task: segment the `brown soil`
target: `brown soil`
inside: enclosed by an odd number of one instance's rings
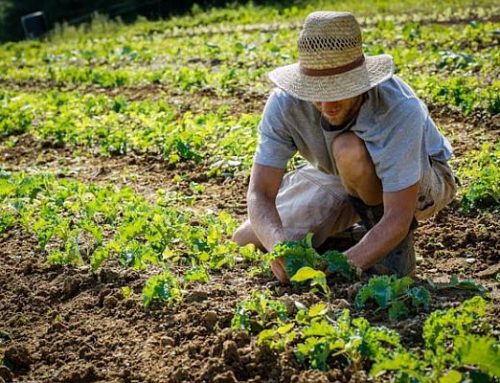
[[[320,299],[307,292],[280,285],[270,276],[248,276],[249,265],[241,262],[233,269],[213,272],[210,283],[189,286],[181,304],[176,307],[153,306],[147,310],[142,307],[140,294],[144,281],[157,270],[138,272],[111,262],[95,272],[88,268],[50,266],[45,263],[45,254],[37,250],[35,238],[16,227],[1,236],[0,257],[0,353],[6,361],[6,366],[0,367],[0,381],[33,382],[277,382],[365,382],[366,373],[355,373],[340,365],[326,373],[304,369],[290,353],[277,354],[256,344],[246,333],[230,331],[230,323],[236,302],[247,297],[254,288],[268,288],[289,306],[296,300],[310,305]],[[206,192],[198,197],[197,204],[200,208],[224,209],[243,220],[245,213],[245,193],[247,181],[244,177],[209,179],[200,177],[200,168],[189,165],[172,169],[159,159],[133,155],[95,158],[83,151],[41,147],[24,135],[14,148],[0,147],[0,156],[3,168],[13,170],[45,170],[87,182],[103,182],[129,186],[149,198],[157,188],[180,189],[187,193],[190,179],[205,184]],[[436,282],[446,282],[452,273],[476,279],[490,289],[493,306],[488,321],[499,330],[498,264],[500,257],[499,213],[463,214],[454,203],[434,218],[422,223],[416,233],[419,262],[416,273],[423,285],[428,277]],[[372,323],[386,325],[399,331],[408,347],[421,345],[421,329],[428,312],[419,312],[407,319],[392,324],[384,313],[362,312]],[[491,137],[489,131],[462,121],[442,119],[441,124],[453,139],[459,154],[477,146],[475,133]],[[444,289],[433,292],[432,310],[454,306],[474,294],[466,291]],[[351,306],[358,285],[333,285],[332,305],[339,308]],[[174,186],[171,181],[175,174],[186,176],[186,181]],[[128,285],[134,290],[131,298],[125,298],[120,289]]]

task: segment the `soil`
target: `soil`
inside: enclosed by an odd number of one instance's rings
[[[235,304],[248,296],[253,289],[270,289],[276,297],[292,308],[294,299],[308,305],[319,300],[314,294],[281,285],[270,276],[250,276],[248,264],[240,263],[234,268],[213,272],[210,283],[191,285],[178,307],[164,307],[154,303],[148,310],[142,306],[140,294],[144,281],[158,270],[138,272],[110,262],[95,272],[88,267],[52,266],[45,263],[45,254],[37,250],[35,237],[15,227],[1,236],[0,257],[0,352],[7,364],[0,368],[0,382],[212,382],[217,383],[250,382],[364,382],[368,378],[364,372],[353,373],[350,369],[340,365],[326,373],[304,369],[291,353],[278,354],[258,345],[246,333],[230,330],[230,324]],[[86,182],[107,183],[130,187],[150,199],[158,187],[189,192],[188,183],[193,180],[205,184],[205,192],[197,197],[196,207],[226,210],[243,221],[246,213],[245,194],[248,181],[246,174],[229,178],[202,178],[202,165],[188,164],[172,169],[159,158],[136,155],[117,157],[94,157],[82,149],[43,147],[24,134],[14,147],[0,146],[0,156],[4,170],[50,171],[58,175]],[[498,332],[500,313],[498,283],[500,252],[500,213],[464,214],[454,202],[433,218],[420,224],[416,232],[416,247],[419,257],[416,275],[424,286],[426,279],[445,283],[453,272],[463,278],[474,278],[489,289],[492,303],[488,320]],[[422,325],[429,311],[455,306],[475,293],[454,289],[434,290],[432,304],[428,311],[416,313],[403,321],[389,322],[386,315],[369,311],[356,314],[365,316],[374,324],[386,325],[399,331],[406,346],[421,346]],[[458,155],[477,147],[479,137],[493,139],[494,131],[471,121],[451,118],[439,117],[438,123],[451,137]],[[332,285],[332,307],[350,308],[359,283]],[[188,181],[173,185],[171,178],[180,174]],[[121,293],[124,286],[132,287],[133,293],[128,299]]]

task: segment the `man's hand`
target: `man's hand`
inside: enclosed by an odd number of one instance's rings
[[[407,188],[397,192],[383,193],[384,213],[382,218],[360,241],[360,242],[345,252],[345,253],[352,264],[364,270],[368,269],[375,264],[397,246],[408,233],[409,228],[415,212],[418,189],[418,183]]]
[[[277,257],[271,264],[271,269],[273,273],[276,277],[281,283],[288,283],[289,280],[288,277],[286,270],[284,259],[283,257]]]

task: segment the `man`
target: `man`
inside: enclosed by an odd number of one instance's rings
[[[418,99],[409,86],[394,75],[392,59],[390,55],[363,56],[360,26],[352,14],[343,12],[314,12],[307,17],[298,41],[299,63],[278,68],[268,75],[277,86],[267,101],[260,126],[260,138],[253,165],[247,198],[249,219],[238,228],[232,238],[241,245],[251,243],[268,252],[280,241],[301,239],[309,232],[314,232],[313,243],[318,247],[328,236],[342,231],[361,219],[368,231],[357,244],[345,252],[351,263],[361,270],[410,276],[415,270],[413,234],[417,219],[427,219],[452,201],[456,188],[454,177],[447,163],[451,156],[451,145],[438,131],[422,101]],[[298,151],[310,163],[284,176],[287,161]],[[272,272],[282,283],[288,280],[282,258],[272,263]]]

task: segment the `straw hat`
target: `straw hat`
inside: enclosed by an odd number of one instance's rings
[[[322,11],[311,13],[306,19],[298,40],[299,63],[277,68],[269,74],[270,80],[288,93],[297,98],[308,101],[335,101],[356,96],[363,93],[391,77],[393,73],[393,66],[392,57],[388,55],[363,56],[362,45],[361,28],[352,14],[347,12],[330,12]]]

